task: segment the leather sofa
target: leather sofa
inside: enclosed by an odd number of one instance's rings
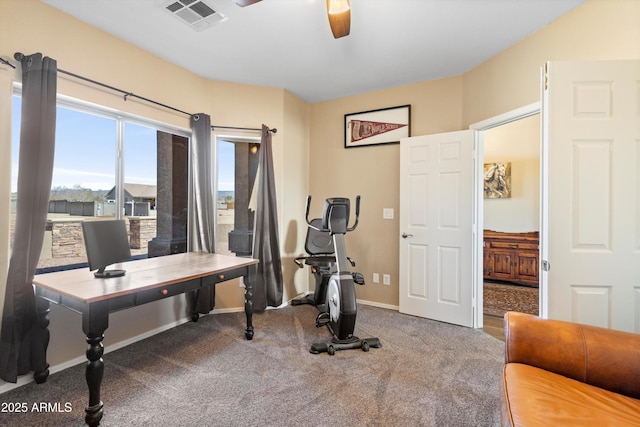
[[[544,319],[524,313],[509,312],[504,315],[505,343],[505,363],[501,387],[501,418],[503,426],[540,426],[544,427],[567,426],[640,426],[640,335],[631,333],[563,321]]]

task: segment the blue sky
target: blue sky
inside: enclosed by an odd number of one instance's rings
[[[56,144],[52,187],[73,187],[78,186],[95,190],[109,190],[115,185],[116,145],[116,123],[114,119],[101,117],[58,107],[56,125]],[[157,173],[156,134],[155,129],[126,122],[124,131],[125,135],[125,182],[132,183],[155,185]],[[219,167],[218,190],[234,190],[234,151],[232,143],[221,143],[218,149]],[[13,109],[12,161],[12,192],[17,191],[17,175],[19,154],[20,98],[14,96]]]

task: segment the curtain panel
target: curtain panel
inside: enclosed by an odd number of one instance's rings
[[[13,81],[16,80],[16,75],[19,71],[4,65],[0,64],[0,121],[3,125],[0,128],[0,181],[1,185],[0,192],[0,292],[0,330],[5,297],[6,281],[9,261],[10,221],[11,188],[9,184],[11,181],[11,160],[12,144],[11,140],[12,128],[9,124],[12,124]]]
[[[23,375],[32,370],[36,373],[46,371],[47,367],[45,354],[48,337],[40,327],[36,310],[36,302],[32,282],[42,248],[50,194],[54,157],[56,117],[57,62],[37,52],[31,56],[16,55],[22,66],[22,102],[18,181],[15,231],[7,275],[0,345],[0,379],[15,383],[18,375]]]
[[[215,230],[215,207],[216,199],[213,184],[213,175],[211,133],[211,120],[209,115],[201,113],[192,115],[190,121],[192,132],[190,151],[191,194],[190,201],[191,205],[189,210],[191,218],[190,225],[189,251],[214,253],[216,245]],[[215,307],[215,287],[213,286],[198,291],[190,295],[190,302],[197,313],[207,314]]]
[[[272,134],[267,126],[262,125],[261,146],[260,145],[258,172],[255,185],[257,186],[256,199],[256,210],[254,220],[253,258],[259,260],[253,292],[253,307],[255,312],[263,312],[267,306],[278,306],[282,304],[283,296],[283,278],[280,252],[277,211],[277,200],[275,188],[274,171],[272,152]]]

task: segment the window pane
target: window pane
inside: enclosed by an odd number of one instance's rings
[[[156,236],[156,206],[157,184],[157,131],[152,128],[130,123],[125,123],[124,140],[124,209],[130,232],[130,242],[132,255],[148,254],[148,242]]]
[[[234,144],[230,142],[218,140],[217,182],[218,186],[217,193],[217,213],[216,252],[222,254],[232,254],[229,248],[229,233],[233,230],[234,218],[235,160],[234,161],[235,153]]]
[[[218,184],[217,249],[218,253],[229,254],[234,254],[238,256],[250,256],[252,251],[254,216],[254,207],[250,206],[253,188],[258,166],[258,156],[259,144],[251,140],[240,140],[228,141],[218,140],[218,159],[217,163],[218,175]]]
[[[187,252],[188,195],[188,180],[189,138],[161,131],[157,131],[155,150],[157,167],[156,177],[157,187],[155,203],[155,218],[155,237],[148,241],[151,232],[147,229],[147,236],[143,240],[147,240],[148,254],[151,257]],[[150,217],[137,217],[141,222],[146,221],[151,228]],[[134,229],[132,233],[132,241],[135,236]],[[130,217],[130,222],[135,220]]]
[[[60,107],[57,107],[56,130],[56,141],[50,201],[42,251],[37,268],[44,268],[73,265],[87,262],[82,236],[81,223],[87,217],[103,216],[114,217],[115,211],[112,204],[107,203],[105,196],[115,182],[115,161],[116,121]],[[16,96],[13,101],[12,146],[12,240],[15,224],[19,154],[20,119],[21,111],[21,98]]]
[[[105,194],[115,185],[116,152],[116,120],[58,107],[57,109],[55,153],[52,187],[52,199],[57,200],[62,198],[57,193],[60,189],[71,199],[85,201],[104,201]],[[103,212],[102,215],[113,216],[114,212]]]
[[[105,113],[105,117],[88,112],[57,106],[55,155],[50,202],[42,253],[38,265],[39,272],[66,266],[84,266],[87,261],[82,234],[82,221],[101,220],[125,217],[127,221],[133,256],[146,256],[149,240],[157,240],[155,256],[186,251],[188,168],[188,138],[161,132],[152,127],[135,124]],[[11,244],[13,244],[16,210],[21,114],[21,98],[14,95],[12,125],[12,193]],[[123,122],[124,132],[122,169],[126,201],[123,212],[116,212],[116,185],[117,161],[117,129],[119,120]],[[163,192],[172,194],[165,201],[165,226],[161,228],[163,236],[158,235],[157,214],[163,211],[157,209],[157,186],[160,175],[159,164],[163,164]],[[170,147],[163,150],[162,162],[158,161],[158,147]]]

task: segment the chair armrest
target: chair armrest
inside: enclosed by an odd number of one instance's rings
[[[521,363],[536,367],[592,385],[635,398],[640,398],[640,335],[598,327],[557,320],[542,319],[536,316],[515,312],[507,312],[504,317],[505,341],[505,363]]]

